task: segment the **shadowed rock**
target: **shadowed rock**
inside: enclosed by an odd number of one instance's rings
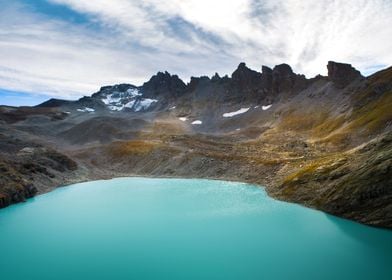
[[[153,98],[159,96],[176,97],[180,96],[185,92],[186,86],[184,82],[176,75],[172,75],[166,71],[164,72],[159,72],[155,75],[151,77],[149,81],[143,84],[141,88],[142,92],[147,96]]]
[[[70,104],[73,101],[70,101],[59,99],[52,98],[36,106],[37,107],[58,107]]]
[[[231,79],[228,86],[230,99],[226,99],[227,101],[231,99],[231,102],[242,102],[246,100],[258,101],[262,95],[261,84],[262,80],[261,79],[261,73],[253,70],[247,67],[245,63],[240,63],[236,70],[232,74]]]
[[[238,67],[232,74],[232,80],[237,83],[241,85],[251,84],[255,83],[259,83],[261,78],[261,74],[259,72],[252,70],[246,66],[246,64],[242,62],[243,63],[240,63]]]
[[[329,61],[327,66],[328,70],[328,77],[337,87],[342,88],[346,86],[356,80],[362,77],[361,73],[349,64],[333,62],[334,61]]]
[[[284,91],[289,91],[293,88],[295,81],[295,76],[296,76],[293,72],[291,68],[288,64],[282,64],[275,66],[272,72],[273,81],[272,84],[273,91],[277,93]]]
[[[272,72],[273,72],[271,68],[268,67],[263,65],[262,67],[262,71],[261,78],[262,82],[261,82],[264,89],[271,90],[272,88],[272,79],[273,81]]]

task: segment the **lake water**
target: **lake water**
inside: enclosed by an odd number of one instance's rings
[[[42,195],[23,203],[0,210],[0,279],[5,280],[21,279],[25,280],[132,279],[296,279],[392,279],[392,231],[373,228],[330,216],[323,213],[296,205],[277,201],[268,197],[262,188],[246,184],[211,180],[124,178],[77,184]]]

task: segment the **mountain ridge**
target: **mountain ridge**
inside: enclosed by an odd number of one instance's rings
[[[3,173],[0,183],[0,206],[5,206],[71,182],[132,175],[209,178],[242,181],[264,185],[268,193],[276,198],[301,204],[370,225],[392,228],[392,110],[392,66],[367,77],[348,64],[328,61],[328,76],[319,75],[309,79],[302,75],[294,73],[289,65],[281,64],[271,68],[262,65],[260,73],[249,68],[241,62],[231,76],[194,77],[186,84],[176,75],[160,71],[141,86],[122,84],[102,87],[95,93],[75,101],[49,100],[35,107],[0,107],[0,167]]]
[[[154,97],[161,94],[163,90],[167,93],[175,93],[174,98],[178,97],[192,90],[199,81],[212,82],[229,82],[240,87],[244,87],[250,85],[277,93],[291,88],[297,86],[297,90],[303,88],[313,81],[326,78],[340,87],[345,87],[350,81],[360,77],[365,78],[350,64],[329,61],[327,66],[328,70],[328,76],[317,75],[312,78],[307,78],[302,74],[298,74],[294,73],[290,65],[284,63],[274,66],[273,69],[263,65],[260,72],[251,69],[247,67],[245,62],[241,62],[231,76],[220,77],[218,73],[211,77],[206,76],[194,77],[190,77],[190,82],[186,84],[175,74],[173,75],[166,71],[163,72],[159,71],[141,86],[137,86],[125,83],[121,84],[102,86],[98,92],[91,95],[92,99],[106,91],[115,91],[124,92],[130,88],[134,88],[147,92],[147,97]],[[60,106],[64,103],[74,102],[72,101],[53,98],[38,105],[35,107],[55,107]],[[80,101],[90,97],[86,96],[78,100]]]

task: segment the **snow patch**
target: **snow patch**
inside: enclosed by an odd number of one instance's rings
[[[120,111],[126,107],[126,104],[123,104],[128,101],[128,103],[138,97],[142,95],[136,88],[130,88],[124,92],[120,92],[116,91],[110,94],[107,94],[104,99],[103,97],[101,100],[105,105],[107,105],[110,110],[116,111]]]
[[[124,107],[122,103],[121,102],[124,97],[124,93],[120,92],[113,92],[112,94],[108,94],[105,98],[101,99],[104,104],[107,105],[110,110],[117,111],[121,111],[123,108]]]
[[[241,108],[240,110],[232,112],[226,113],[223,114],[223,117],[227,117],[226,118],[235,116],[240,114],[247,113],[245,112],[249,111],[250,108]]]
[[[131,88],[126,91],[131,97],[143,96],[142,95],[139,91],[139,90],[135,88]]]
[[[110,94],[108,94],[103,98],[101,100],[107,107],[109,110],[116,111],[121,111],[126,108],[134,110],[136,112],[148,109],[153,102],[158,102],[158,100],[146,98],[142,98],[142,95],[137,88],[130,88],[124,92],[115,91]]]
[[[152,104],[156,102],[158,102],[159,101],[155,99],[151,99],[147,98],[145,99],[139,100],[141,101],[137,104],[136,105],[134,109],[136,113],[137,112],[143,110],[148,109],[151,105]]]
[[[87,107],[86,107],[82,109],[77,109],[78,112],[94,112],[95,110],[95,109]]]
[[[188,120],[186,117],[179,117],[179,121],[180,120],[184,122]]]
[[[202,123],[202,121],[198,120],[196,120],[191,123],[194,125],[201,125]]]
[[[264,111],[269,109],[270,107],[271,109],[272,104],[269,105],[263,106],[262,105],[262,110],[264,110]]]
[[[124,108],[132,108],[134,106],[135,102],[135,100],[133,100],[129,102],[124,105]]]

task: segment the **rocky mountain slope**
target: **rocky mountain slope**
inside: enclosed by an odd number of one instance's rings
[[[75,101],[52,99],[35,107],[0,107],[0,206],[3,207],[67,183],[93,179],[132,175],[217,178],[244,181],[264,185],[272,197],[298,203],[370,225],[392,228],[392,67],[365,78],[349,64],[328,62],[328,76],[319,76],[309,79],[293,72],[289,65],[283,64],[271,68],[263,66],[261,72],[253,71],[242,62],[231,76],[193,77],[187,85],[177,76],[161,71],[141,86],[126,84],[102,87],[98,92]]]

